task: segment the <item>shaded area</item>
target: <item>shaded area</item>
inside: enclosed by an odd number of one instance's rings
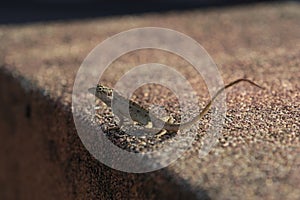
[[[76,133],[71,113],[66,111],[61,103],[50,99],[43,95],[42,91],[28,80],[14,71],[10,71],[0,65],[0,139],[1,150],[0,155],[0,199],[115,199],[170,199],[196,199],[196,195],[190,189],[184,180],[178,178],[176,183],[172,178],[173,174],[166,169],[160,171],[142,174],[132,174],[111,169],[98,161],[87,152]],[[197,190],[203,199],[210,199],[208,193],[203,189]],[[179,183],[185,183],[187,187],[182,187]],[[28,87],[24,88],[25,83]]]
[[[0,12],[0,24],[30,23],[35,22],[58,20],[70,20],[100,17],[117,15],[140,14],[150,12],[182,11],[189,9],[207,8],[221,6],[229,6],[259,2],[272,1],[270,0],[232,0],[228,1],[214,0],[210,1],[206,0],[170,1],[171,0],[161,1],[156,0],[152,1],[123,1],[119,0],[109,1],[93,1],[82,2],[78,1],[72,2],[63,1],[59,3],[57,2],[45,1],[14,1],[1,5]]]

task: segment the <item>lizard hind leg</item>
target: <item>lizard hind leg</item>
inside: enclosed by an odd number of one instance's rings
[[[153,126],[156,127],[162,127],[163,125],[163,123],[167,123],[172,124],[175,122],[174,118],[170,116],[164,116],[166,117],[161,117],[160,120],[154,120],[153,122]]]
[[[160,119],[166,123],[172,124],[176,121],[175,120],[173,117],[169,116],[164,116],[166,117],[163,117]],[[160,137],[166,134],[167,132],[168,134],[168,131],[164,129],[160,130],[156,135],[156,137]]]
[[[160,137],[166,134],[167,132],[167,130],[163,129],[159,131],[156,135],[156,137]]]

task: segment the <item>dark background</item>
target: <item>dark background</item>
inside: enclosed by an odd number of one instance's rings
[[[221,0],[165,0],[161,1],[157,0],[147,0],[149,1],[141,0],[113,0],[111,1],[97,0],[26,0],[12,0],[2,4],[0,7],[0,24],[6,24],[25,23],[45,21],[62,20],[69,20],[81,18],[92,18],[96,17],[117,15],[134,14],[138,14],[150,12],[161,12],[174,10],[199,9],[207,9],[213,7],[228,6],[232,6],[244,4],[249,4],[257,2],[269,2],[272,0],[231,0],[227,1]]]

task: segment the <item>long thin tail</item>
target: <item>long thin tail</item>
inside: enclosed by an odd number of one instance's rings
[[[190,121],[186,123],[180,125],[180,129],[181,128],[183,129],[188,127],[196,122],[202,118],[209,110],[212,104],[217,97],[226,89],[242,81],[247,82],[261,89],[265,89],[252,81],[244,78],[240,78],[242,79],[238,79],[226,85],[222,88],[217,91],[217,92],[205,107],[200,114]]]

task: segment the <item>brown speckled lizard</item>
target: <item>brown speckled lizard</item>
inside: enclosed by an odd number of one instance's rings
[[[113,110],[115,115],[117,115],[120,121],[119,126],[123,126],[124,118],[131,118],[132,121],[137,122],[142,125],[148,127],[148,125],[152,123],[151,118],[153,122],[157,122],[161,124],[164,124],[162,129],[157,129],[156,123],[152,124],[153,128],[145,128],[149,131],[150,130],[156,131],[163,130],[168,132],[176,132],[180,129],[185,129],[191,126],[203,117],[209,110],[213,102],[218,96],[220,94],[226,89],[242,81],[247,82],[253,85],[262,89],[262,87],[251,81],[247,79],[241,78],[243,79],[238,79],[226,85],[222,88],[217,91],[217,92],[200,113],[195,117],[191,120],[185,123],[172,123],[163,121],[163,120],[150,115],[149,110],[145,109],[136,103],[132,101],[127,99],[111,89],[100,84],[95,87],[89,88],[88,91],[93,94],[106,104],[107,106],[111,107],[112,101],[114,101]],[[126,115],[125,110],[129,110],[130,116]],[[162,135],[162,133],[159,134]]]

